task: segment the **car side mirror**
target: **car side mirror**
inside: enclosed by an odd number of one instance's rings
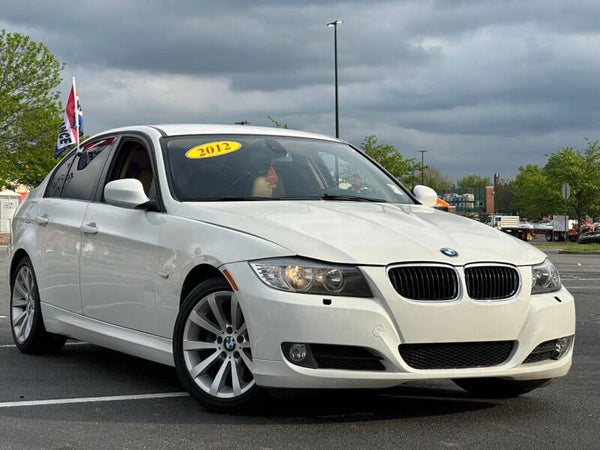
[[[133,209],[149,202],[150,200],[146,195],[142,183],[137,179],[128,178],[111,181],[105,185],[104,192],[104,196],[105,200],[108,204]]]
[[[433,207],[436,205],[438,197],[436,191],[431,188],[427,186],[421,185],[417,185],[413,187],[412,192],[420,203],[424,205],[424,206]]]

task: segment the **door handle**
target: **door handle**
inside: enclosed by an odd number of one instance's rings
[[[37,224],[42,225],[46,225],[50,222],[49,221],[48,217],[44,215],[45,216],[38,216],[34,219]]]
[[[94,235],[98,233],[98,229],[95,222],[90,222],[92,223],[85,224],[80,227],[81,231],[86,234],[90,234]]]

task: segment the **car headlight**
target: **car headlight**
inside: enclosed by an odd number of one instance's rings
[[[251,262],[250,265],[261,281],[273,288],[284,291],[313,294],[362,297],[372,297],[371,291],[366,280],[359,269],[354,266],[337,265],[297,258],[287,258],[283,259],[271,259]]]
[[[532,267],[532,288],[531,293],[533,294],[557,291],[562,287],[559,273],[554,264],[547,258],[542,264]]]

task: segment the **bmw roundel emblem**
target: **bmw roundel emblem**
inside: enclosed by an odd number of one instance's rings
[[[456,250],[449,248],[441,248],[440,251],[445,255],[450,257],[454,257],[458,256],[458,252]]]
[[[235,348],[235,341],[232,337],[228,336],[229,337],[226,337],[224,341],[225,347],[226,349],[231,351],[232,350]]]

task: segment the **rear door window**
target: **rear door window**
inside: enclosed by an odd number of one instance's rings
[[[60,165],[53,174],[50,179],[45,193],[45,197],[60,197],[63,185],[67,176],[70,172],[71,166],[75,157],[75,152],[68,155],[61,161]]]
[[[115,139],[111,137],[87,144],[82,150],[79,156],[75,156],[75,160],[72,164],[62,188],[61,195],[62,198],[89,200],[93,199],[102,170],[111,152],[109,151]]]

